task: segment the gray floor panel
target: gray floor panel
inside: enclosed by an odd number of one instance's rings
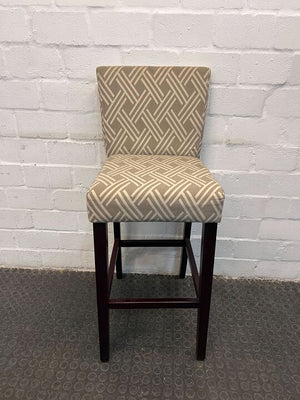
[[[0,269],[0,352],[0,399],[69,400],[152,400],[156,399],[267,400],[300,400],[300,354],[299,337],[300,315],[300,285],[296,283],[214,278],[207,357],[205,362],[195,361],[196,310],[112,310],[110,325],[110,363],[100,363],[98,340],[94,274],[89,272],[53,271]],[[113,296],[152,296],[189,296],[194,294],[191,277],[181,281],[175,277],[131,274],[119,281],[115,279],[113,285]]]

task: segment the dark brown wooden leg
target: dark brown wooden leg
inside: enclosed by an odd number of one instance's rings
[[[99,332],[100,350],[100,359],[104,362],[108,361],[109,357],[109,317],[108,294],[108,276],[107,272],[108,266],[108,258],[107,223],[93,223],[94,243],[95,268],[96,272],[96,285],[97,297],[98,319]]]
[[[197,331],[197,360],[205,360],[208,326],[211,295],[214,263],[217,223],[207,223],[202,226],[201,252],[200,267],[200,284],[199,288],[200,306],[198,310]]]
[[[121,279],[122,277],[122,260],[121,251],[121,247],[119,247],[116,263],[116,274],[118,279]],[[120,224],[119,222],[115,222],[114,224],[113,222],[114,230],[114,238],[117,239],[121,240]]]
[[[181,261],[180,272],[179,276],[181,279],[185,278],[187,262],[187,253],[185,248],[183,246],[182,251]],[[192,223],[188,222],[187,221],[184,225],[184,240],[186,239],[190,239],[191,227]]]

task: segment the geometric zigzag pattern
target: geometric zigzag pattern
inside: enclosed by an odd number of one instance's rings
[[[116,154],[108,158],[95,181],[88,190],[87,197],[88,214],[90,222],[131,221],[176,221],[219,222],[221,218],[225,192],[198,158],[186,156],[152,155],[130,155]]]
[[[207,104],[210,69],[206,67],[148,66],[102,66],[97,68],[97,76],[101,107],[103,133],[105,141],[107,155],[118,154],[163,154],[174,155],[199,156],[200,152]]]

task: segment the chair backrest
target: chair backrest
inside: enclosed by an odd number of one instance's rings
[[[118,154],[160,154],[194,156],[198,157],[200,152],[207,104],[210,69],[206,67],[154,66],[101,66],[96,69],[100,98],[102,121],[102,126],[107,155]]]

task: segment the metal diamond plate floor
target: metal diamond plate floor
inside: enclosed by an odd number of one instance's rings
[[[299,283],[214,279],[207,358],[205,362],[195,361],[195,344],[196,310],[111,310],[111,359],[109,363],[100,364],[99,359],[94,273],[88,272],[17,270],[0,269],[0,344],[0,399],[67,400],[152,400],[156,399],[265,400],[295,400],[300,398],[300,348],[299,344],[300,308]],[[180,280],[174,277],[141,275],[127,275],[124,279],[113,283],[113,294],[121,296],[180,296],[193,294],[192,279]]]

